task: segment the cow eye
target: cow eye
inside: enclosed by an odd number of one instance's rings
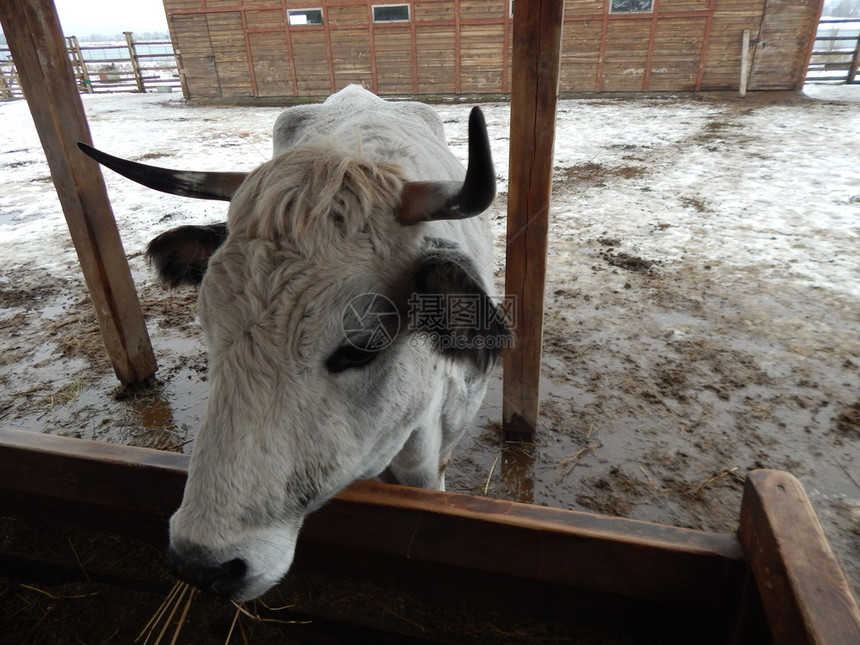
[[[326,367],[329,372],[334,373],[339,373],[348,369],[361,368],[373,361],[379,353],[378,351],[368,350],[362,349],[351,344],[347,344],[337,349],[326,361]]]

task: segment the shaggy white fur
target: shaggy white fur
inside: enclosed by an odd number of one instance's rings
[[[199,314],[208,341],[210,394],[206,418],[198,433],[183,502],[171,521],[171,558],[178,575],[241,601],[260,595],[288,571],[304,516],[356,479],[381,476],[409,485],[444,488],[444,474],[451,452],[478,408],[486,388],[487,364],[478,360],[451,360],[429,342],[415,342],[403,319],[388,344],[376,351],[356,351],[344,328],[344,316],[356,296],[380,293],[405,318],[407,304],[418,283],[476,294],[489,294],[491,241],[484,218],[403,226],[393,218],[407,181],[462,181],[465,172],[446,147],[441,123],[433,110],[420,104],[387,102],[352,86],[319,105],[289,109],[276,123],[275,158],[251,173],[233,197],[228,217],[228,238],[212,256],[200,287]],[[359,316],[370,328],[385,312],[371,310]]]
[[[293,244],[304,257],[337,255],[340,249],[360,235],[366,235],[375,252],[387,259],[402,237],[415,237],[396,225],[392,213],[399,202],[405,181],[397,164],[384,161],[373,161],[329,138],[321,138],[317,143],[298,146],[264,164],[252,172],[234,196],[228,219],[229,230],[234,236],[259,238]]]

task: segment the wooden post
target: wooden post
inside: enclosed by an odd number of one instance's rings
[[[852,57],[852,61],[845,82],[852,84],[858,82],[857,74],[860,67],[860,36],[858,36],[855,50]]]
[[[753,573],[776,645],[846,645],[860,643],[860,609],[855,602],[846,578],[833,554],[822,528],[800,483],[791,475],[782,471],[759,470],[749,473],[744,490],[738,534],[749,566]]]
[[[107,350],[119,380],[128,386],[147,383],[155,373],[156,363],[128,264],[98,164],[84,156],[77,148],[77,141],[91,143],[91,137],[79,93],[76,87],[59,21],[52,0],[0,0],[0,19],[19,73],[20,81],[44,149],[51,173],[95,308]]]
[[[505,296],[515,299],[515,320],[516,346],[507,352],[504,359],[503,427],[507,440],[533,441],[538,421],[544,297],[549,209],[552,177],[562,24],[564,9],[564,0],[535,0],[531,2],[514,2],[514,12],[508,216]]]
[[[740,70],[739,96],[745,97],[747,92],[749,73],[750,29],[744,29],[742,36],[741,65]]]
[[[75,35],[68,37],[69,48],[73,56],[73,65],[80,69],[81,86],[86,93],[93,93],[92,81],[91,81],[78,39]]]
[[[13,85],[11,71],[11,67],[10,69],[8,78],[5,68],[0,67],[0,98],[6,99],[10,99],[14,98]]]
[[[145,93],[145,87],[134,40],[133,33],[131,32],[124,32],[135,80],[137,87],[137,91],[141,93]]]

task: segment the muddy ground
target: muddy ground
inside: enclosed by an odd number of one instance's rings
[[[505,445],[501,437],[501,373],[497,375],[477,423],[469,431],[449,473],[448,489],[722,532],[736,529],[744,474],[754,468],[789,470],[802,481],[858,598],[860,594],[860,282],[860,184],[857,166],[844,168],[842,190],[823,188],[820,197],[845,221],[837,231],[824,220],[817,232],[793,231],[791,222],[757,230],[757,221],[792,207],[791,185],[809,176],[808,149],[768,149],[763,125],[796,115],[805,123],[830,124],[833,138],[859,137],[860,103],[765,95],[753,99],[642,98],[652,127],[661,110],[686,113],[683,138],[668,145],[604,144],[600,156],[564,157],[556,169],[545,317],[544,387],[540,426],[535,446]],[[118,391],[81,278],[69,261],[62,273],[31,258],[10,261],[8,244],[0,271],[0,421],[5,426],[181,451],[192,450],[195,429],[206,407],[206,354],[195,318],[193,290],[164,291],[150,280],[140,246],[126,245],[160,364],[157,389],[142,394]],[[735,164],[730,152],[743,148],[759,170],[775,158],[796,169],[796,177],[779,177],[784,187],[756,196],[742,211],[747,220],[730,222],[740,232],[716,253],[704,253],[702,240],[725,235],[736,196],[709,184],[709,177],[669,192],[660,183],[689,160],[683,154],[723,155],[724,170]],[[798,249],[838,277],[791,279]],[[503,257],[504,184],[492,215]],[[178,209],[160,213],[159,230],[184,220]],[[622,111],[621,102],[591,100],[589,110]],[[506,109],[489,107],[488,122],[503,122]],[[586,109],[572,100],[559,106],[561,115]],[[447,121],[461,118],[454,107],[440,109]],[[496,272],[502,290],[504,262],[500,258]],[[658,239],[671,240],[671,249],[659,250]],[[60,234],[50,241],[69,251]],[[829,139],[821,141],[821,155],[828,154]],[[212,207],[210,222],[222,215]]]

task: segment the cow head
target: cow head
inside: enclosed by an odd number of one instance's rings
[[[356,479],[382,475],[401,483],[433,487],[444,485],[442,465],[458,437],[456,429],[479,405],[488,370],[509,332],[487,293],[484,274],[459,244],[430,235],[424,221],[471,218],[489,207],[496,190],[483,115],[476,109],[470,118],[470,158],[465,181],[415,181],[406,177],[396,159],[374,157],[327,140],[297,146],[248,174],[187,173],[141,166],[88,150],[104,164],[155,188],[192,196],[231,200],[226,224],[182,227],[158,236],[147,251],[164,282],[199,284],[199,318],[208,343],[210,389],[207,413],[197,436],[182,505],[171,519],[170,563],[179,577],[240,601],[257,597],[277,582],[290,567],[299,530],[306,515]],[[486,324],[453,328],[442,323],[456,298],[467,298]]]

